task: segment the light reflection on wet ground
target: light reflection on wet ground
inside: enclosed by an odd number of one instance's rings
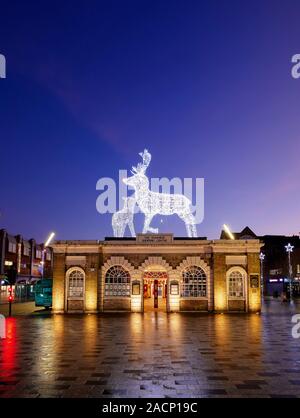
[[[300,340],[293,339],[291,333],[291,314],[300,311],[300,305],[282,304],[278,301],[266,302],[263,315],[230,314],[226,315],[188,314],[170,314],[150,312],[143,314],[67,315],[21,316],[7,320],[8,338],[0,343],[0,397],[187,397],[294,396],[300,396]]]

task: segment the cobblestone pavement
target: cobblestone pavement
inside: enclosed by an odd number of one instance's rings
[[[150,312],[145,314],[75,315],[41,315],[21,316],[7,320],[8,338],[0,341],[0,397],[7,397],[286,397],[300,397],[300,339],[293,339],[291,333],[291,314],[300,311],[300,306],[283,305],[279,301],[266,303],[263,315],[229,314],[225,315],[185,314],[171,314]]]

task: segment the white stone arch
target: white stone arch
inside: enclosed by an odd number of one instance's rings
[[[134,270],[134,267],[125,257],[121,256],[112,256],[106,261],[102,267],[102,279],[105,279],[106,272],[113,266],[115,266],[117,265],[122,267],[129,272],[129,273],[132,278],[132,274]]]
[[[139,267],[137,271],[139,272],[139,276],[142,283],[143,283],[144,279],[144,274],[147,270],[148,269],[152,270],[151,269],[159,267],[159,269],[167,274],[167,283],[168,289],[169,289],[169,284],[170,280],[173,276],[174,271],[171,265],[161,256],[148,256],[145,260]],[[167,290],[166,306],[166,310],[169,311],[169,290],[168,291]],[[142,298],[142,305],[144,301],[144,298]],[[143,309],[143,304],[142,306],[142,311]]]
[[[66,272],[66,277],[70,277],[69,276],[72,272],[77,270],[81,271],[84,275],[85,277],[85,273],[86,274],[84,269],[80,266],[73,266],[69,268],[68,268]]]
[[[200,267],[205,272],[207,279],[208,283],[210,280],[210,268],[209,266],[201,257],[197,256],[189,256],[184,259],[176,269],[176,271],[180,277],[181,281],[182,279],[182,273],[188,268],[194,266]]]
[[[248,275],[246,270],[243,267],[239,266],[231,266],[226,272],[226,283],[227,299],[245,300],[246,302],[247,296],[247,279]],[[230,275],[234,272],[238,272],[242,274],[243,280],[243,297],[230,298],[229,293],[229,279]]]
[[[141,265],[138,269],[141,274],[143,275],[145,271],[149,268],[153,266],[160,266],[165,271],[169,274],[172,270],[172,268],[169,264],[163,257],[159,256],[150,256],[146,258],[146,259]]]
[[[78,271],[83,274],[84,282],[84,288],[85,286],[86,274],[84,269],[82,267],[78,266],[73,266],[69,268],[68,268],[65,274],[65,279],[66,277],[65,283],[66,281],[66,293],[68,292],[69,282],[69,278],[71,273],[75,271]]]

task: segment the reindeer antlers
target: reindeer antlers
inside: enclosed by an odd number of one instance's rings
[[[142,163],[138,163],[137,167],[132,166],[132,171],[130,171],[134,174],[144,174],[146,170],[150,163],[151,159],[151,155],[146,148],[144,151],[138,154],[142,157],[143,161]]]

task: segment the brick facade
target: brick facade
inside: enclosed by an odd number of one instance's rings
[[[53,245],[54,253],[54,264],[53,307],[54,312],[64,312],[79,311],[89,313],[107,311],[127,311],[142,312],[145,306],[144,293],[144,278],[145,272],[163,272],[167,275],[165,310],[170,312],[179,311],[188,311],[223,312],[227,311],[246,312],[259,312],[261,307],[260,296],[260,272],[259,255],[261,244],[258,240],[233,241],[219,240],[202,240],[190,239],[178,241],[173,237],[171,242],[152,244],[146,244],[138,240],[106,240],[101,242],[97,241],[58,241]],[[194,266],[201,270],[205,276],[205,294],[197,294],[193,292],[195,280],[186,286],[187,294],[183,292],[183,276],[185,271]],[[84,286],[83,295],[76,301],[76,297],[68,298],[68,271],[80,269]],[[118,266],[129,274],[128,284],[112,286],[116,293],[109,293],[109,284],[106,285],[106,273],[112,266]],[[228,286],[232,271],[243,277],[243,292],[237,296]]]

